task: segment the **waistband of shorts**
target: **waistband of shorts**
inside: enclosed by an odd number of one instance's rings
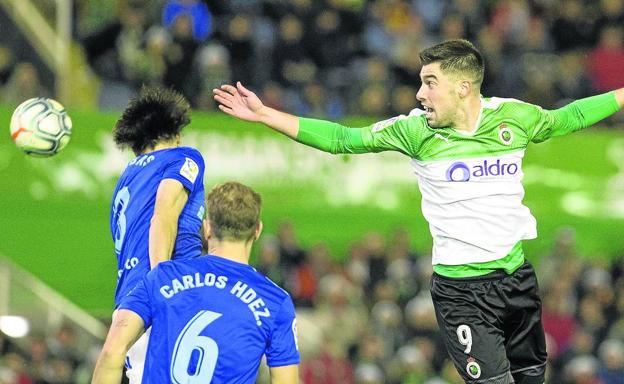
[[[511,276],[528,267],[531,268],[531,264],[526,259],[523,264],[514,271],[511,275],[507,274],[504,270],[500,269],[487,274],[483,275],[468,277],[457,278],[444,276],[433,272],[432,278],[438,279],[446,281],[457,282],[468,282],[483,281],[500,280],[506,277]]]

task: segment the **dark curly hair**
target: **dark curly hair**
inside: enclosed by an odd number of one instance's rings
[[[190,121],[189,112],[190,106],[186,99],[179,93],[171,89],[147,87],[143,87],[137,96],[131,100],[114,127],[113,132],[113,138],[118,147],[122,149],[128,147],[137,155],[154,146],[161,141],[173,140]]]

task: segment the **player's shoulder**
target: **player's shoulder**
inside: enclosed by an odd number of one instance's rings
[[[418,117],[420,116],[424,117],[424,116],[426,112],[422,109],[418,108],[414,108],[409,112],[408,117]]]
[[[527,119],[531,119],[538,118],[542,111],[542,107],[514,98],[508,98],[492,97],[482,99],[482,103],[484,114],[490,113],[495,114],[498,118],[507,119],[511,119],[521,121],[527,121]]]
[[[413,128],[419,128],[427,126],[425,114],[425,111],[417,108],[413,108],[407,115],[403,114],[397,115],[373,124],[371,130],[373,133],[381,131],[390,126],[399,123],[403,123],[408,129]]]
[[[257,271],[256,272],[259,277],[258,277],[267,288],[268,289],[274,292],[281,300],[282,301],[286,299],[286,298],[290,298],[290,294],[284,289],[277,284],[268,277],[261,273]]]
[[[185,157],[190,158],[199,163],[200,161],[203,165],[203,157],[200,152],[196,148],[184,146],[180,146],[172,149],[169,156],[178,157]]]
[[[409,128],[416,129],[420,131],[434,131],[428,124],[425,110],[418,108],[413,108],[406,117],[406,119]]]
[[[202,156],[198,149],[194,148],[195,147],[184,146],[181,146],[174,148],[181,153],[195,155],[200,157]]]
[[[199,175],[203,175],[205,166],[204,160],[201,154],[197,149],[190,147],[176,147],[167,151],[166,157],[162,162],[168,166],[174,164],[183,164],[179,172],[193,183],[198,176]]]
[[[534,110],[535,108],[539,108],[539,106],[518,99],[512,98],[490,97],[488,98],[483,98],[482,103],[483,109],[488,110],[499,111],[503,109],[511,109],[530,110]]]
[[[277,304],[282,303],[286,298],[290,298],[290,294],[276,283],[268,277],[251,266],[243,265],[239,267],[241,271],[252,285],[258,290],[266,293],[270,293],[270,295]]]

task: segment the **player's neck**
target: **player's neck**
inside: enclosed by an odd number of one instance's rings
[[[209,240],[208,252],[209,254],[218,256],[237,262],[244,264],[249,264],[249,257],[253,241],[245,242],[235,242],[227,241]]]
[[[474,97],[470,97],[463,106],[459,108],[456,120],[453,129],[464,132],[475,132],[477,123],[481,110],[481,101],[480,97],[476,96]]]
[[[145,149],[141,154],[144,154],[160,150],[173,148],[177,147],[181,144],[180,143],[179,139],[173,139],[175,140],[166,141],[162,141],[158,142],[153,146]]]

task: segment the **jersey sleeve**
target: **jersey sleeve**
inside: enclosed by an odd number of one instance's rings
[[[299,132],[296,141],[330,153],[346,153],[351,154],[390,151],[397,151],[414,158],[419,150],[425,128],[423,121],[425,120],[411,114],[409,116],[401,115],[360,128],[352,128],[328,121],[304,118],[300,118]]]
[[[297,330],[295,312],[294,306],[289,295],[283,302],[278,312],[274,323],[266,353],[267,363],[268,367],[275,367],[299,364],[300,360],[297,341]]]
[[[578,100],[556,110],[545,110],[537,106],[528,104],[530,107],[530,112],[528,131],[531,141],[536,143],[541,142],[553,137],[562,136],[590,126],[611,115],[619,110],[619,106],[615,98],[615,92],[607,93]]]
[[[169,162],[163,173],[162,179],[174,179],[180,182],[187,190],[192,191],[196,188],[196,185],[202,184],[204,169],[205,167],[203,159],[200,153],[196,150],[189,150],[185,151],[181,151],[171,162]]]
[[[152,318],[152,302],[149,290],[150,281],[152,278],[154,270],[152,270],[122,299],[118,308],[121,309],[126,309],[134,312],[143,319],[145,330],[151,326]]]

